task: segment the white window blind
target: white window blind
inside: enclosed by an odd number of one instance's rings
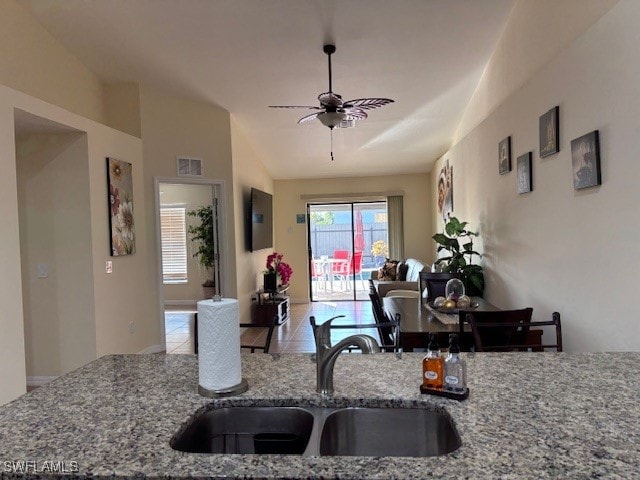
[[[160,211],[161,225],[161,233],[163,276],[163,283],[185,283],[188,281],[187,270],[186,207],[161,207]]]

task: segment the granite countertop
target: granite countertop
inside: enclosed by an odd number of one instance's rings
[[[197,357],[190,355],[107,355],[0,408],[0,478],[24,478],[11,462],[33,462],[25,467],[29,477],[50,477],[51,464],[73,472],[74,477],[115,478],[406,478],[639,478],[640,467],[640,353],[567,354],[563,353],[490,354],[464,355],[468,363],[469,400],[462,402],[419,394],[422,353],[405,353],[400,360],[394,354],[342,355],[335,364],[335,396],[327,401],[315,393],[315,365],[307,354],[242,354],[243,374],[251,386],[245,394],[216,401],[197,394],[198,374]],[[446,456],[423,458],[393,457],[332,457],[269,455],[219,455],[184,453],[170,449],[169,440],[194,412],[214,402],[219,405],[290,404],[319,406],[360,405],[388,405],[444,408],[451,414],[462,440],[462,447]]]

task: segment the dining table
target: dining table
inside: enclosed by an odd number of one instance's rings
[[[334,290],[334,276],[336,275],[334,271],[336,265],[348,265],[350,259],[338,258],[333,258],[329,257],[325,258],[322,257],[318,259],[315,259],[316,265],[323,274],[324,278],[329,280],[330,290],[332,293]]]
[[[444,340],[448,341],[448,335],[452,333],[460,333],[460,315],[467,315],[463,312],[486,311],[497,311],[501,309],[480,297],[471,297],[472,308],[446,313],[431,307],[425,299],[421,298],[389,297],[385,296],[383,300],[383,307],[390,318],[397,318],[397,314],[400,314],[399,337],[399,346],[405,351],[412,351],[416,348],[427,348],[430,333],[437,333],[442,347]],[[471,326],[463,321],[464,338],[462,344],[468,344],[471,340]]]

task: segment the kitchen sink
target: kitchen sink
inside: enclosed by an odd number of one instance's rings
[[[462,442],[452,420],[446,411],[411,408],[392,408],[350,407],[346,408],[258,406],[254,407],[228,407],[210,410],[196,416],[172,438],[170,444],[173,449],[196,453],[253,454],[289,454],[311,456],[398,456],[421,457],[447,454],[459,448]]]
[[[171,441],[171,448],[182,451],[200,453],[251,454],[255,453],[266,454],[302,454],[307,446],[313,428],[314,420],[313,414],[306,410],[294,407],[227,407],[208,411],[196,417],[184,431],[175,436]]]
[[[320,438],[319,449],[320,455],[371,456],[403,456],[418,457],[442,455],[458,449],[462,442],[449,415],[443,412],[420,409],[390,408],[345,408],[333,412],[326,418]]]

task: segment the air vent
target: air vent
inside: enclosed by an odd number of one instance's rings
[[[177,176],[202,176],[202,159],[195,158],[181,157],[177,157]]]

